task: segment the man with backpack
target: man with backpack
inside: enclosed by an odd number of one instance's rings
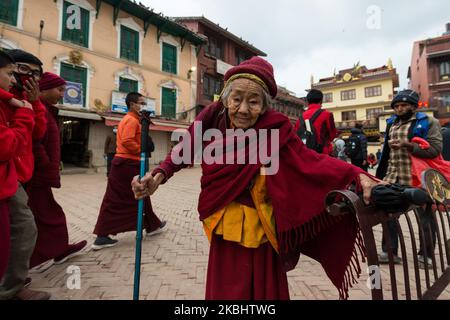
[[[351,129],[351,135],[346,142],[345,153],[350,159],[352,164],[366,171],[368,170],[367,155],[367,136],[363,133],[361,124],[356,124],[355,128]]]
[[[297,121],[295,127],[297,134],[308,148],[315,150],[316,152],[330,155],[333,151],[332,141],[336,137],[337,133],[334,121],[333,114],[327,111],[322,109],[323,93],[319,90],[315,89],[311,89],[307,95],[306,98],[308,104],[308,108],[300,117]]]

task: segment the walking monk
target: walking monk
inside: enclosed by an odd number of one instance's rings
[[[129,111],[121,121],[118,127],[117,138],[117,148],[108,179],[107,189],[103,200],[94,233],[97,237],[92,247],[96,251],[107,247],[111,247],[117,244],[117,239],[110,238],[110,235],[136,230],[137,218],[138,204],[130,187],[130,183],[135,175],[139,174],[140,170],[141,133],[140,114],[141,107],[146,104],[146,98],[139,93],[134,92],[127,94],[126,103]],[[144,219],[144,226],[149,236],[164,231],[166,226],[166,221],[161,222],[153,211],[149,197],[145,200]]]
[[[60,264],[77,255],[87,244],[86,240],[73,244],[69,244],[68,228],[64,211],[53,197],[52,188],[60,188],[60,166],[61,154],[60,133],[57,120],[58,109],[55,105],[63,98],[66,87],[66,81],[57,75],[47,72],[42,75],[39,85],[41,93],[40,98],[46,109],[47,129],[43,138],[33,143],[33,152],[35,162],[33,176],[26,188],[29,199],[28,204],[33,213],[37,228],[38,234],[35,248],[30,261],[30,269],[46,261],[53,259],[55,264]]]

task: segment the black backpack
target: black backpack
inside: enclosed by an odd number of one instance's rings
[[[297,134],[306,146],[310,149],[314,150],[320,154],[323,150],[323,146],[318,140],[318,135],[315,128],[313,124],[314,124],[315,120],[320,116],[323,111],[324,110],[320,109],[313,114],[313,116],[308,120],[303,119],[303,115],[299,117],[300,123],[299,130],[298,128]]]
[[[351,135],[346,142],[345,149],[344,151],[347,156],[352,159],[356,158],[360,155],[361,151],[361,141],[358,135]]]

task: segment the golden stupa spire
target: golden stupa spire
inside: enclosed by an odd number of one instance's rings
[[[392,70],[393,69],[393,65],[392,60],[393,59],[389,58],[387,64],[388,70]]]

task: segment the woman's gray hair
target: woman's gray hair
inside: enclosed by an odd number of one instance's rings
[[[223,90],[221,96],[221,100],[224,106],[226,106],[227,102],[232,90],[232,83],[234,82],[231,82],[227,84]],[[272,105],[272,98],[268,92],[265,92],[267,91],[263,89],[262,91],[263,93],[263,108],[266,109],[271,107]]]

